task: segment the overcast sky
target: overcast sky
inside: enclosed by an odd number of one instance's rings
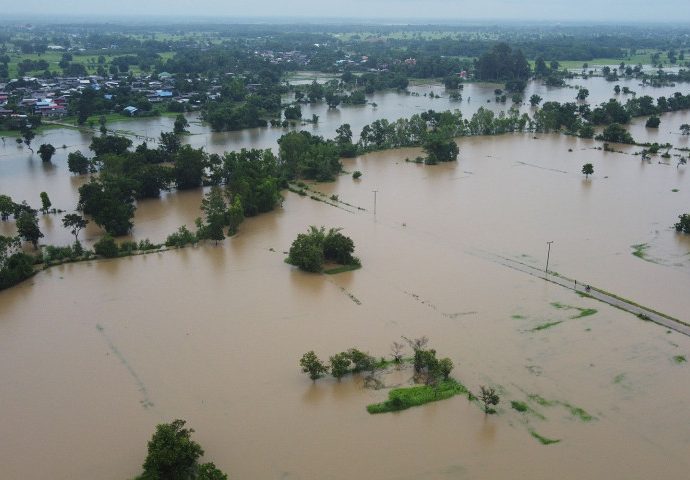
[[[24,0],[18,1],[2,0],[2,12],[9,15],[36,15],[42,17],[46,15],[75,16],[97,16],[101,21],[106,16],[132,16],[141,15],[150,16],[207,17],[225,18],[229,20],[251,17],[278,17],[282,16],[310,18],[319,17],[371,20],[378,19],[400,19],[417,22],[427,19],[439,19],[451,22],[470,20],[493,19],[526,21],[552,20],[575,21],[592,20],[602,22],[690,22],[690,0],[448,0],[105,0]]]

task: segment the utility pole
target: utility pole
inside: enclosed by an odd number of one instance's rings
[[[374,217],[376,214],[377,198],[377,194],[378,190],[373,190],[374,196]]]
[[[548,246],[547,257],[546,263],[545,272],[548,273],[548,269],[550,254],[551,244],[555,242],[553,241],[550,241],[546,242]]]

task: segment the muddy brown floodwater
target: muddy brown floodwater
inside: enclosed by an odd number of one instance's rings
[[[146,444],[157,423],[186,418],[209,459],[236,479],[490,479],[684,478],[690,466],[690,367],[680,359],[690,356],[690,338],[486,259],[497,254],[540,267],[546,259],[546,241],[552,241],[550,269],[687,321],[690,241],[669,228],[690,203],[690,189],[684,167],[641,161],[634,147],[620,147],[625,154],[592,149],[599,143],[565,136],[528,134],[459,139],[459,162],[432,167],[405,162],[421,153],[416,149],[380,152],[345,161],[345,171],[363,171],[358,182],[345,173],[335,182],[310,187],[365,210],[335,207],[287,192],[281,209],[244,221],[238,235],[219,244],[109,261],[95,261],[51,268],[17,287],[0,293],[0,461],[3,478],[42,479],[94,478],[120,480],[137,475],[146,453]],[[428,336],[433,347],[456,364],[453,375],[475,392],[482,385],[496,385],[501,393],[498,415],[487,417],[463,396],[394,414],[368,415],[365,405],[386,399],[387,391],[364,389],[360,378],[312,382],[298,370],[299,356],[313,348],[322,358],[354,346],[381,357],[400,336]],[[311,225],[340,226],[354,239],[363,269],[334,276],[304,274],[282,262],[294,237]],[[181,224],[192,224],[203,194],[197,190],[139,204],[133,236],[159,241]],[[34,178],[22,187],[2,180],[2,190],[38,192],[55,184],[67,194],[82,180],[44,170],[39,163],[28,172],[16,166],[16,178]],[[687,113],[661,118],[670,133],[689,120]],[[509,407],[511,401],[526,401],[534,413],[521,414]],[[587,181],[580,173],[583,163],[593,163],[595,174]],[[530,432],[561,442],[543,446]],[[632,255],[639,244],[646,244],[642,258]],[[644,136],[644,124],[630,127]],[[378,190],[375,217],[372,190]]]

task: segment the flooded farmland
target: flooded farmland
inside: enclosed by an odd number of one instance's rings
[[[345,173],[334,183],[309,185],[311,189],[364,209],[336,207],[285,191],[282,209],[244,221],[238,235],[219,244],[106,261],[94,261],[51,268],[0,295],[1,461],[6,478],[131,478],[139,472],[154,425],[175,418],[186,418],[210,459],[236,479],[265,479],[658,478],[683,478],[689,468],[690,368],[676,359],[690,355],[690,339],[612,307],[496,263],[490,257],[499,255],[541,268],[546,260],[546,241],[553,241],[549,269],[687,321],[690,274],[690,241],[670,228],[690,203],[686,168],[632,155],[639,147],[620,147],[623,153],[597,151],[598,142],[560,135],[524,134],[459,139],[459,161],[432,167],[404,161],[420,154],[418,149],[379,152],[344,161],[344,170],[364,173],[358,182]],[[386,399],[387,390],[363,389],[361,378],[312,382],[298,370],[299,356],[312,349],[323,358],[354,346],[377,356],[388,355],[391,341],[427,334],[433,348],[456,363],[453,375],[475,392],[482,385],[496,385],[501,393],[498,415],[486,417],[477,406],[461,396],[394,414],[368,415],[365,405]],[[82,178],[68,176],[65,152],[88,149],[90,135],[60,128],[35,141],[64,145],[49,168],[10,142],[0,149],[0,192],[35,203],[45,189],[57,207],[72,209]],[[304,274],[285,264],[283,252],[310,225],[340,226],[354,241],[363,269],[333,276]],[[339,124],[350,122],[355,132],[374,119],[407,116],[428,108],[454,108],[445,98],[428,100],[421,91],[443,87],[419,86],[422,97],[385,93],[375,95],[376,110],[369,106],[323,113],[316,132],[330,137]],[[203,192],[172,193],[138,204],[133,237],[160,241],[182,224],[193,225]],[[282,128],[214,134],[195,124],[189,142],[218,152],[245,147],[274,147]],[[677,133],[690,114],[664,114],[659,132],[650,133],[640,118],[629,127],[635,138],[689,146]],[[461,109],[466,116],[493,97],[493,86],[467,85]],[[164,118],[109,126],[154,135],[171,128],[171,120]],[[70,240],[57,218],[44,218],[42,227],[51,243]],[[589,78],[590,104],[608,100],[612,84]],[[574,89],[556,89],[547,99],[563,101],[575,96]],[[521,414],[511,408],[510,401],[528,402],[531,411]],[[587,181],[580,172],[583,163],[593,163],[595,174]],[[560,442],[543,446],[531,432]],[[682,88],[654,89],[654,98]],[[544,87],[530,83],[526,96],[539,92]],[[634,256],[634,246],[644,244],[644,256]],[[85,234],[91,240],[101,234],[96,227]],[[378,190],[375,215],[373,190]]]

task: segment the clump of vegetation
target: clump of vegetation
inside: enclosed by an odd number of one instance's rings
[[[679,220],[674,226],[677,232],[682,232],[687,234],[690,233],[690,214],[686,213],[678,216]]]
[[[579,407],[573,405],[569,403],[556,400],[548,400],[544,398],[537,394],[530,394],[528,397],[530,401],[532,401],[543,407],[551,407],[560,405],[568,410],[570,414],[576,417],[585,422],[588,422],[596,418],[590,414],[583,409]]]
[[[518,401],[511,401],[511,407],[515,410],[519,412],[523,413],[529,410],[529,409],[528,405],[524,402]]]
[[[34,260],[30,255],[21,252],[21,240],[17,237],[0,236],[0,290],[5,289],[17,284],[30,277],[34,274],[33,264]]]
[[[352,173],[352,178],[356,180],[357,179],[361,178],[362,174],[362,172],[360,171],[356,171]]]
[[[558,439],[550,439],[539,434],[535,431],[534,430],[530,430],[530,434],[535,438],[542,444],[545,445],[549,445],[553,444],[558,443],[562,440]]]
[[[553,322],[549,322],[541,324],[536,327],[532,328],[530,331],[534,332],[544,330],[552,327],[557,325],[561,323],[563,323],[563,321],[555,321]]]
[[[481,386],[480,389],[479,400],[484,404],[484,410],[485,414],[493,414],[497,411],[492,407],[497,405],[499,403],[500,399],[499,395],[493,387],[489,387]]]
[[[592,164],[590,163],[586,163],[588,164],[584,164],[582,168],[582,174],[585,174],[586,178],[587,180],[588,178],[588,176],[593,174],[594,173],[594,169]]]
[[[184,428],[186,421],[178,419],[168,424],[159,424],[148,445],[148,453],[143,466],[143,472],[137,480],[156,480],[160,479],[181,480],[227,480],[228,476],[211,463],[198,464],[198,459],[205,454],[200,444],[191,439],[191,435],[195,430]]]
[[[361,265],[359,259],[353,256],[354,250],[354,243],[352,239],[340,233],[340,229],[332,228],[326,233],[325,227],[318,228],[312,225],[307,233],[298,235],[291,247],[286,262],[308,272],[321,272],[324,262],[331,262],[355,268]]]
[[[113,258],[118,256],[120,251],[113,237],[106,233],[99,241],[94,244],[94,250],[96,254],[102,256],[106,258]]]
[[[573,319],[577,319],[596,314],[598,310],[591,308],[584,308],[563,304],[559,302],[552,302],[551,305],[555,308],[565,310],[576,310],[580,312],[576,315],[569,318]]]
[[[385,402],[367,405],[367,411],[371,414],[385,413],[404,410],[414,406],[419,406],[431,402],[447,399],[459,394],[465,394],[469,392],[464,386],[453,379],[450,379],[442,381],[435,385],[423,385],[401,388],[392,389],[389,393],[389,398]]]
[[[328,373],[328,366],[318,358],[314,351],[310,351],[305,353],[300,360],[300,365],[304,373],[307,373],[312,380],[315,381],[319,378]]]
[[[570,318],[572,319],[584,318],[583,317],[594,315],[599,311],[597,309],[589,308],[576,308],[580,313],[572,317]]]
[[[197,242],[197,236],[192,232],[188,230],[186,226],[182,225],[184,226],[179,227],[177,232],[171,234],[166,238],[165,245],[169,247],[177,247],[181,248],[189,244],[193,244]]]
[[[647,119],[645,126],[648,128],[659,128],[660,122],[660,118],[657,116],[652,116]]]
[[[677,355],[673,357],[674,362],[677,364],[679,364],[686,363],[687,361],[686,357],[683,355]]]
[[[646,243],[641,243],[643,244],[635,244],[630,247],[634,249],[633,250],[632,254],[637,257],[643,259],[645,259],[646,255],[646,251],[649,247],[650,246]]]

